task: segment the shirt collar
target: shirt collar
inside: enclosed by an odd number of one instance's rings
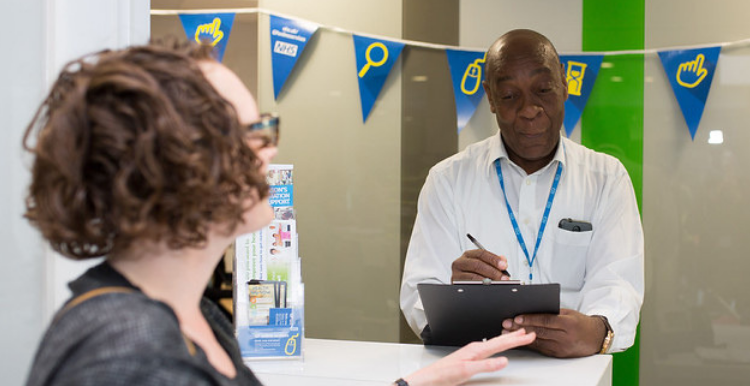
[[[492,137],[488,160],[487,170],[490,175],[495,175],[494,161],[498,159],[504,159],[512,165],[518,166],[509,159],[507,151],[501,138],[500,129],[498,133]],[[540,171],[546,170],[557,161],[563,165],[563,169],[565,169],[565,141],[568,140],[561,135],[559,145],[552,160],[547,166],[543,167]]]

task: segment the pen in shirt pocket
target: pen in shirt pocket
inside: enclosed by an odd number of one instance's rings
[[[470,234],[468,233],[466,234],[470,241],[478,248],[484,251],[488,251]],[[500,271],[509,278],[511,277],[510,273],[506,270],[505,270]]]

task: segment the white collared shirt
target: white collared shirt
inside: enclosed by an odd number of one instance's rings
[[[554,158],[548,165],[530,175],[509,159],[499,134],[468,147],[463,151],[439,163],[431,169],[419,197],[418,212],[407,253],[401,290],[401,307],[411,328],[419,335],[427,323],[417,291],[417,283],[451,283],[451,264],[467,250],[476,248],[465,235],[469,232],[489,251],[507,258],[512,278],[529,282],[529,273],[533,273],[532,283],[561,283],[561,307],[573,309],[588,315],[605,315],[616,333],[610,352],[625,350],[633,344],[644,294],[644,247],[642,226],[632,183],[623,165],[614,157],[593,151],[562,137]],[[513,230],[494,164],[495,159],[500,159],[508,200],[516,218],[531,258],[557,165],[562,162],[562,174],[536,259],[530,267]],[[572,232],[557,227],[563,217],[592,223],[593,230],[588,232]]]

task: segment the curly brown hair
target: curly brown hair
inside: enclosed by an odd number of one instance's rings
[[[26,217],[38,228],[55,250],[73,259],[83,259],[114,254],[127,249],[137,240],[165,241],[170,248],[199,247],[205,244],[211,223],[226,225],[227,232],[233,232],[242,220],[243,213],[268,194],[268,187],[259,170],[259,161],[243,138],[243,133],[233,106],[222,97],[205,78],[198,65],[200,60],[211,60],[209,48],[172,42],[162,42],[115,51],[106,51],[70,62],[64,68],[27,129],[23,141],[24,148],[35,155],[32,170],[32,180],[26,200]],[[30,137],[35,137],[35,145],[29,145]]]

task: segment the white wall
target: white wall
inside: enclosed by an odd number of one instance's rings
[[[3,386],[23,384],[37,344],[52,313],[69,296],[65,284],[90,264],[68,262],[50,252],[39,235],[22,217],[24,209],[23,200],[29,181],[30,156],[21,151],[21,138],[25,128],[45,94],[49,83],[65,62],[88,52],[146,42],[149,34],[149,0],[123,0],[109,1],[87,0],[31,0],[17,1],[3,0],[0,4],[0,12],[3,16],[3,31],[11,34],[0,40],[0,50],[3,54],[0,64],[0,126],[3,130],[4,137],[0,144],[0,256],[0,308],[3,316],[0,320],[0,372]]]
[[[47,0],[47,38],[46,51],[48,55],[45,68],[50,85],[68,61],[87,54],[105,49],[111,49],[146,43],[149,37],[150,15],[150,0],[123,0],[109,1],[87,0]],[[65,259],[48,250],[46,254],[46,295],[49,300],[45,312],[54,312],[71,295],[66,284],[98,261],[77,262]]]
[[[34,107],[42,99],[44,82],[44,0],[4,1],[0,5],[0,12],[5,16],[4,31],[24,31],[13,39],[0,39],[0,51],[3,59],[0,63],[0,123],[4,137],[0,142],[0,314],[0,372],[3,384],[12,385],[22,384],[31,358],[43,328],[42,316],[43,304],[43,252],[38,235],[22,217],[23,209],[23,193],[29,181],[29,176],[22,160],[21,141],[24,126],[33,114]]]

